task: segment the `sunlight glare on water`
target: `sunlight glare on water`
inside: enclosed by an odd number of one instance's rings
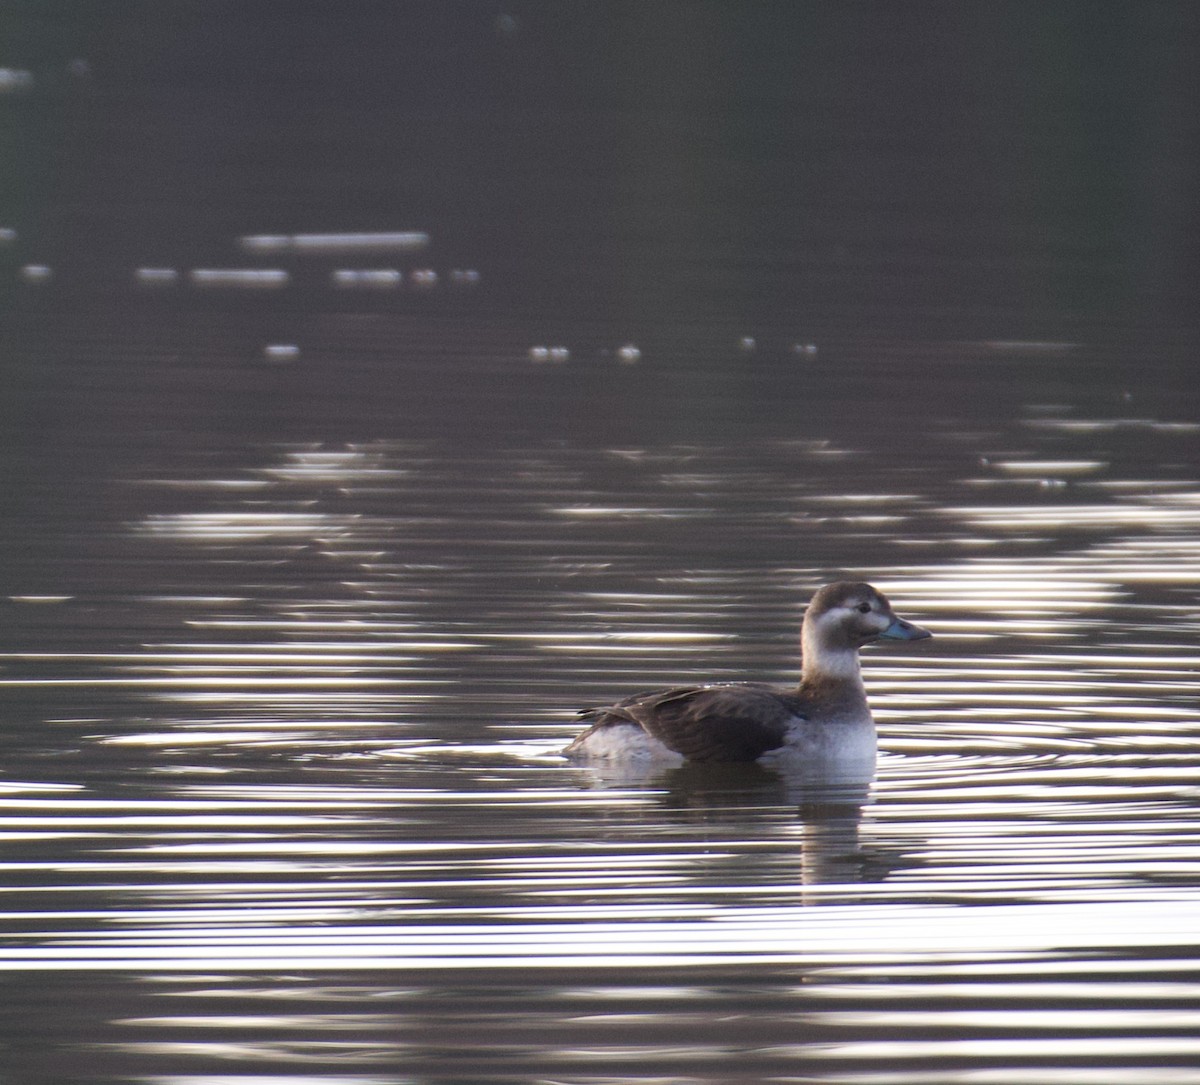
[[[354,448],[257,448],[218,480],[181,472],[137,482],[146,511],[111,528],[163,581],[135,587],[153,619],[125,651],[11,646],[1,682],[21,698],[57,698],[48,725],[75,745],[56,786],[12,784],[0,797],[8,843],[5,972],[103,976],[116,966],[152,984],[126,993],[101,1053],[114,1067],[268,1065],[322,1075],[343,1064],[432,1059],[460,1026],[423,985],[464,983],[499,1062],[459,1055],[457,1073],[492,1081],[536,1067],[566,1079],[609,1080],[710,1080],[703,1068],[743,1031],[752,1072],[770,1076],[798,1064],[845,1081],[938,1081],[1020,1066],[1012,1080],[1049,1081],[1063,1059],[1101,1079],[1116,1064],[1149,1082],[1184,1080],[1195,1056],[1194,916],[1200,837],[1194,830],[1194,609],[1186,599],[1191,503],[1186,487],[1120,486],[1116,455],[1054,459],[1029,447],[1030,472],[1106,478],[1112,499],[1047,490],[1049,505],[956,503],[973,481],[934,456],[886,467],[865,447],[837,469],[852,508],[889,508],[887,518],[842,515],[810,471],[813,446],[756,443],[663,445],[632,458],[603,446],[515,446],[487,459],[439,441],[357,442]],[[935,628],[932,649],[870,649],[864,671],[881,729],[882,758],[873,789],[823,794],[757,766],[624,771],[570,767],[558,758],[576,706],[683,679],[795,676],[797,622],[811,586],[842,573],[871,576],[905,614]],[[250,976],[312,975],[311,999],[332,1009],[296,1015],[276,978],[260,995],[263,1013],[163,1013],[154,992],[243,1006]],[[505,1005],[563,1036],[551,1047],[508,1046],[492,1006],[503,990]],[[675,976],[675,994],[617,994],[637,975]],[[425,1047],[389,1038],[394,1022],[435,1020]],[[363,1015],[361,998],[320,991],[322,975],[387,1007]],[[945,534],[924,547],[894,525],[923,521]],[[703,491],[680,503],[680,464],[704,477]],[[658,524],[655,547],[629,545],[630,523]],[[719,558],[734,537],[754,544],[754,563]],[[67,630],[80,602],[63,594],[49,613]],[[1042,519],[1062,536],[1052,545],[1023,536]],[[567,996],[564,977],[584,972],[595,986]],[[391,991],[370,976],[403,976],[413,990]],[[1067,430],[1077,443],[1122,430]],[[905,485],[885,494],[879,481],[898,469]],[[186,492],[200,507],[162,511]],[[137,787],[107,782],[135,770]]]

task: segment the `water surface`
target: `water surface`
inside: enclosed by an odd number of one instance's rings
[[[1106,191],[1068,215],[1056,199],[924,199],[925,185],[979,159],[955,140],[974,120],[1007,116],[996,101],[919,138],[839,122],[830,114],[793,128],[774,154],[770,124],[819,85],[818,73],[729,98],[715,135],[710,92],[636,109],[622,80],[544,98],[546,69],[511,66],[559,48],[603,59],[632,33],[611,28],[599,54],[562,22],[438,23],[419,75],[482,54],[509,73],[511,97],[497,99],[485,64],[451,110],[425,97],[401,109],[390,140],[366,106],[394,83],[381,53],[326,98],[277,57],[221,86],[162,27],[161,58],[105,74],[101,61],[122,56],[115,31],[94,41],[97,72],[0,102],[11,134],[30,120],[92,119],[109,133],[5,242],[4,516],[0,518],[0,970],[7,990],[2,1069],[14,1082],[1200,1082],[1197,340],[1154,267],[1098,240]],[[806,599],[823,581],[869,578],[936,638],[863,655],[882,760],[870,786],[837,791],[754,766],[595,770],[565,762],[575,711],[637,690],[703,679],[793,681]],[[432,247],[402,255],[394,278],[341,280],[322,252],[279,262],[287,285],[198,286],[188,269],[267,264],[237,238],[335,231],[431,231]],[[1009,178],[1071,180],[1116,150],[1076,146],[1077,160],[1036,129]],[[921,67],[903,53],[861,92],[842,122]],[[811,143],[815,204],[785,195],[799,143]],[[118,169],[150,128],[163,137],[158,174]],[[1137,188],[1147,239],[1185,213]],[[1171,90],[1174,69],[1117,115],[1126,125]],[[321,38],[304,4],[289,41],[316,56]],[[1030,62],[1058,101],[1079,104],[1056,67]],[[346,25],[356,42],[376,41],[378,11]],[[27,138],[27,167],[50,160],[49,136]],[[923,116],[938,88],[929,85],[897,116]],[[258,108],[240,117],[238,94],[256,87]]]

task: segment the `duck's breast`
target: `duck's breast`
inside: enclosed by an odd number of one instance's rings
[[[794,718],[789,724],[784,744],[777,750],[768,752],[760,759],[786,769],[800,768],[808,775],[817,776],[865,778],[873,774],[877,757],[877,732],[873,721],[868,714],[864,717],[823,722]]]

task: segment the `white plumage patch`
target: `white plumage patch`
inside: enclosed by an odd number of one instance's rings
[[[681,755],[671,750],[636,724],[630,723],[602,727],[573,744],[568,753],[572,758],[591,760],[650,761],[679,765],[683,760]]]

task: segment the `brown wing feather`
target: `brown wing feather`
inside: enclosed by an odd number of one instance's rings
[[[788,719],[797,714],[797,709],[786,696],[767,688],[745,685],[677,688],[627,699],[609,710],[636,721],[665,745],[692,761],[752,761],[783,744]]]

